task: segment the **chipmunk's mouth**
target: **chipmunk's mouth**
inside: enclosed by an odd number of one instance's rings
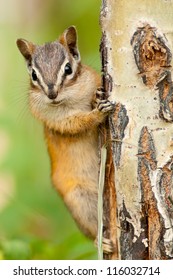
[[[52,100],[54,101],[50,101],[52,102],[48,104],[52,106],[57,106],[61,104],[62,103],[61,99],[60,101]]]

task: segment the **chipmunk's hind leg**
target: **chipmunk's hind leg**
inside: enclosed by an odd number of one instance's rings
[[[106,238],[103,237],[102,242],[103,253],[106,254],[111,254],[115,251],[115,247],[113,243],[110,239]],[[96,246],[98,246],[98,238],[96,238],[94,243],[95,243]]]
[[[65,196],[65,202],[72,215],[78,226],[83,233],[90,238],[94,240],[96,238],[97,234],[97,203],[97,196],[98,198],[97,190],[95,187],[91,187],[83,185],[84,186],[79,186],[75,187],[72,191]]]
[[[98,197],[97,188],[93,187],[94,186],[90,187],[84,185],[80,186],[78,185],[77,187],[73,188],[73,190],[65,196],[65,202],[69,210],[81,231],[87,236],[92,239],[95,240],[95,244],[97,244],[98,224],[98,216],[97,205]],[[109,239],[105,238],[103,238],[103,251],[105,254],[109,254],[114,252],[114,246],[113,242]]]

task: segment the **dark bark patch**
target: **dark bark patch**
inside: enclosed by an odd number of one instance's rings
[[[171,72],[169,71],[165,71],[164,76],[161,80],[157,85],[157,87],[159,91],[160,106],[159,117],[168,122],[173,122],[173,83],[171,79]]]
[[[160,213],[158,207],[158,202],[155,194],[153,190],[153,183],[151,179],[152,175],[152,172],[156,172],[157,168],[156,153],[155,145],[154,144],[153,137],[146,126],[142,128],[139,140],[138,157],[138,178],[140,185],[141,191],[141,195],[142,213],[143,217],[146,217],[146,221],[147,227],[146,237],[149,243],[149,250],[148,255],[149,259],[166,259],[165,249],[163,240],[164,240],[165,227],[163,218]]]
[[[141,222],[141,232],[139,236],[135,236],[135,231],[133,223],[130,222],[131,218],[131,217],[126,207],[124,201],[122,207],[120,211],[119,216],[121,232],[120,238],[121,250],[121,259],[124,260],[143,260],[148,259],[148,247],[146,246],[144,241],[146,236],[145,232],[146,233],[144,217],[142,217]]]
[[[112,145],[113,153],[114,157],[114,161],[117,168],[121,167],[120,166],[121,154],[123,144],[123,140],[125,135],[125,130],[128,124],[129,120],[125,106],[119,103],[116,106],[115,112],[113,114],[109,121],[110,122],[111,134],[113,142]]]
[[[118,259],[117,224],[117,209],[115,181],[115,171],[114,167],[112,151],[111,146],[111,141],[110,124],[108,118],[107,118],[104,125],[100,126],[100,140],[101,146],[106,144],[107,148],[107,155],[105,175],[104,198],[104,203],[103,208],[105,219],[104,233],[104,237],[110,239],[113,243],[115,248],[115,252],[113,254],[107,255],[104,254],[104,259]],[[112,78],[108,71],[108,58],[107,39],[106,34],[103,32],[100,48],[102,63],[102,86],[104,94],[103,99],[107,99],[112,90],[113,84]]]
[[[160,105],[159,112],[159,116],[165,121],[169,122],[173,122],[173,85],[171,77],[171,69],[170,62],[171,64],[172,55],[170,50],[167,45],[166,38],[162,35],[158,34],[156,28],[146,24],[142,28],[138,28],[134,34],[131,41],[131,45],[133,46],[133,52],[136,64],[139,70],[144,84],[150,88],[157,88],[159,92]]]
[[[166,38],[158,34],[156,28],[151,26],[148,24],[142,27],[137,29],[132,38],[131,42],[133,49],[134,57],[144,83],[151,88],[155,86],[161,78],[166,69],[169,69],[172,56],[170,51],[166,43]]]

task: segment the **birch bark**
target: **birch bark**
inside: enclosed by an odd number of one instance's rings
[[[173,259],[173,123],[173,90],[171,60],[173,48],[173,1],[155,0],[133,0],[129,1],[121,0],[103,0],[100,19],[102,31],[101,51],[103,68],[103,86],[109,99],[116,101],[116,111],[109,119],[101,142],[113,140],[109,146],[106,172],[104,206],[108,222],[105,236],[112,239],[116,247],[115,253],[109,259]]]

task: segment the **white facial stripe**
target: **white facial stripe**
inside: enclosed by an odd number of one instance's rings
[[[40,84],[43,88],[46,93],[48,93],[48,87],[46,83],[44,81],[42,77],[42,76],[37,68],[33,67],[32,67],[30,71],[29,70],[31,77],[32,78],[32,71],[34,70],[38,78],[38,81],[34,81],[33,78],[32,80],[33,84],[38,85]]]
[[[64,74],[64,71],[65,65],[70,61],[66,58],[62,64],[60,68],[58,73],[57,74],[57,80],[55,85],[55,89],[58,90],[59,87],[62,82],[62,78]]]
[[[29,72],[30,74],[32,79],[32,76],[32,71],[34,70],[38,78],[38,81],[34,81],[33,78],[32,81],[34,85],[41,85],[41,86],[44,90],[47,95],[49,90],[49,89],[47,84],[45,82],[41,74],[37,68],[33,66],[30,70],[29,68]],[[54,90],[57,91],[59,90],[59,86],[61,85],[63,79],[65,66],[68,62],[69,64],[69,60],[67,57],[62,64],[60,68],[58,73],[57,74],[57,78],[56,82],[54,86]],[[77,68],[77,63],[74,62],[76,61],[72,61],[72,63],[70,63],[72,67],[72,73],[73,74],[67,75],[65,79],[72,80],[74,76]]]
[[[64,76],[64,72],[65,66],[68,62],[69,64],[69,60],[67,57],[62,64],[59,71],[57,77],[57,79],[55,87],[57,90],[62,81],[62,77]],[[74,61],[70,62],[70,63],[72,67],[72,74],[66,76],[66,79],[70,80],[73,79],[74,76],[77,68],[77,63],[73,63],[75,62]]]

